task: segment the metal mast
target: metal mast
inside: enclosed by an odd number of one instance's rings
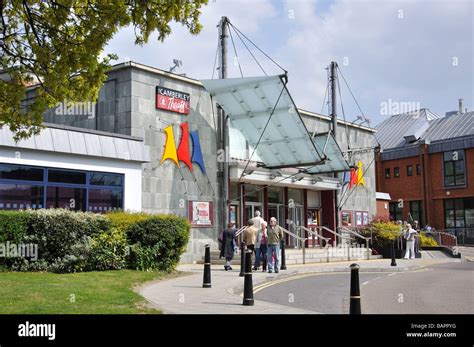
[[[222,146],[224,150],[224,160],[221,167],[222,169],[222,207],[223,211],[222,216],[222,222],[224,229],[229,221],[229,162],[230,158],[229,147],[229,130],[228,118],[222,108],[219,109],[219,124],[220,122],[219,132]],[[229,21],[227,17],[222,16],[218,26],[219,28],[219,78],[223,79],[227,78],[227,48],[228,26]]]
[[[336,135],[337,133],[337,121],[336,106],[336,102],[337,74],[336,76],[337,63],[333,61],[330,65],[330,76],[329,81],[331,89],[330,104],[330,116],[332,120],[332,132],[337,143]],[[339,218],[338,197],[338,193],[336,190],[334,194],[335,214],[335,229],[336,233],[339,226]],[[334,172],[334,177],[338,179],[338,174]]]

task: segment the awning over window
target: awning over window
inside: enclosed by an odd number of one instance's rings
[[[233,127],[239,130],[252,148],[257,148],[256,152],[266,166],[271,168],[297,166],[308,166],[323,161],[322,153],[318,151],[311,139],[294,103],[290,96],[280,75],[264,77],[232,78],[228,79],[206,80],[201,81],[205,87],[230,118]],[[265,127],[274,109],[273,114],[266,128]],[[257,147],[257,143],[263,132],[263,135]]]
[[[312,174],[325,172],[349,170],[349,167],[333,137],[326,134],[317,135],[312,139],[285,85],[284,76],[267,76],[263,77],[234,78],[210,80],[201,80],[204,86],[229,117],[233,127],[239,130],[248,142],[251,148],[256,148],[256,152],[267,168],[274,169],[288,167],[301,167],[312,168],[307,172]]]

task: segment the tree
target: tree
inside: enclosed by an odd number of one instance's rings
[[[73,102],[95,101],[110,65],[110,61],[117,58],[113,53],[101,58],[104,48],[113,35],[124,27],[131,26],[135,29],[136,44],[141,45],[148,41],[150,34],[157,30],[158,40],[163,41],[171,32],[170,22],[174,21],[182,24],[194,35],[198,34],[202,27],[199,20],[201,6],[206,5],[208,0],[63,0],[55,1],[33,0],[0,0],[0,127],[7,124],[15,135],[16,140],[29,137],[40,132],[44,111],[65,100]],[[34,88],[35,97],[25,101],[26,91],[34,84],[38,86]]]

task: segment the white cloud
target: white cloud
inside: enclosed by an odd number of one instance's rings
[[[467,108],[474,108],[473,96],[473,3],[469,1],[356,1],[352,0],[320,1],[293,1],[278,2],[267,0],[236,1],[210,0],[208,6],[203,9],[201,19],[204,27],[200,35],[194,37],[178,25],[173,25],[173,33],[162,43],[157,42],[154,35],[144,47],[135,46],[133,33],[131,29],[122,30],[107,48],[107,52],[117,52],[122,59],[126,56],[135,61],[168,70],[174,57],[183,60],[183,67],[176,71],[194,78],[210,78],[217,45],[217,24],[223,14],[228,16],[233,23],[251,39],[288,70],[290,91],[298,107],[320,112],[326,87],[326,68],[332,59],[337,61],[365,113],[372,117],[374,125],[381,120],[380,103],[388,100],[420,102],[421,106],[441,114],[457,107],[457,97],[463,97]],[[234,35],[245,76],[262,75],[259,69]],[[359,113],[346,88],[342,86],[346,115],[353,120]],[[229,40],[229,76],[238,76],[238,69],[233,63],[233,50]],[[281,73],[266,58],[256,55],[270,74]],[[453,66],[453,58],[458,58],[459,66]]]

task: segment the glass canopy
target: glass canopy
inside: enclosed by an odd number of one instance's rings
[[[288,167],[310,167],[308,173],[314,173],[349,170],[349,167],[343,157],[339,147],[332,136],[327,133],[321,135],[317,135],[312,139],[286,87],[284,79],[286,75],[278,76],[253,77],[207,80],[201,81],[206,89],[227,114],[233,127],[240,131],[252,148],[256,148],[256,152],[267,168],[274,169]]]

